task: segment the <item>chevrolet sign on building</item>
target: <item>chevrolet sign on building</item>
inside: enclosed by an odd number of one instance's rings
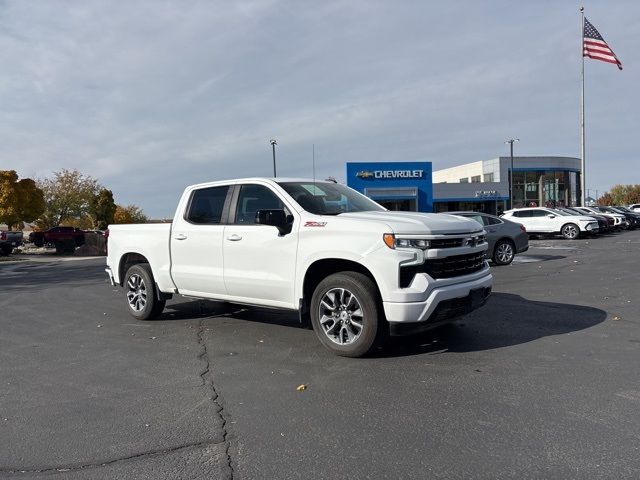
[[[364,179],[372,178],[381,179],[388,179],[411,178],[423,178],[424,174],[424,170],[377,170],[371,171],[367,170],[363,170],[356,173],[356,177]]]
[[[431,212],[433,207],[431,174],[432,170],[431,162],[386,162],[382,163],[347,163],[347,184],[353,188],[373,199],[390,210],[397,210]]]

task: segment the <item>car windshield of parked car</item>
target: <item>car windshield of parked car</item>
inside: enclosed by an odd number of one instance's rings
[[[342,213],[353,212],[376,211],[385,211],[386,209],[367,197],[344,185],[334,183],[318,182],[279,182],[279,184],[303,209],[311,213],[319,215],[338,215]]]
[[[552,209],[553,213],[556,213],[561,216],[572,216],[572,215],[568,213],[563,211],[560,209]]]
[[[621,214],[621,212],[619,212],[612,208],[608,207],[600,207],[600,211],[609,212],[607,213]]]
[[[559,208],[558,210],[562,212],[567,215],[574,216],[579,215],[579,213],[569,209],[565,208]]]

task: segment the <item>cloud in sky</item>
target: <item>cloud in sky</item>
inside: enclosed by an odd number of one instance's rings
[[[316,150],[317,175],[343,178],[346,161],[432,160],[435,169],[507,154],[504,138],[520,136],[517,152],[526,155],[579,155],[579,107],[580,29],[578,7],[570,2],[425,2],[342,1],[330,2],[265,1],[241,2],[181,1],[133,1],[39,2],[11,0],[0,3],[0,57],[3,66],[0,78],[0,168],[15,168],[21,176],[42,177],[62,168],[78,168],[112,189],[119,203],[136,203],[152,216],[170,216],[183,187],[191,183],[224,178],[271,175],[270,137],[278,139],[278,174],[310,177],[312,143]],[[600,62],[587,62],[587,187],[602,190],[617,182],[640,182],[635,160],[638,101],[637,33],[640,29],[640,6],[630,1],[586,6],[588,16],[623,61],[625,71]]]

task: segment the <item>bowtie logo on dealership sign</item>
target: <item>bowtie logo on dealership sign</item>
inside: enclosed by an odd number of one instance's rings
[[[408,179],[423,178],[424,174],[424,170],[383,170],[367,171],[363,170],[356,173],[356,177],[363,179],[368,179],[372,178],[379,179]]]
[[[372,178],[374,175],[374,173],[370,171],[364,171],[364,170],[356,173],[356,177],[364,179]]]

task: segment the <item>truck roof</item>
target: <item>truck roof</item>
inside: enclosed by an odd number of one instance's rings
[[[305,178],[283,177],[245,177],[247,178],[231,179],[210,181],[188,186],[187,188],[201,187],[209,185],[234,184],[255,181],[265,181],[273,183],[284,182],[308,182],[320,184],[321,183],[334,183],[334,182],[323,180]]]

